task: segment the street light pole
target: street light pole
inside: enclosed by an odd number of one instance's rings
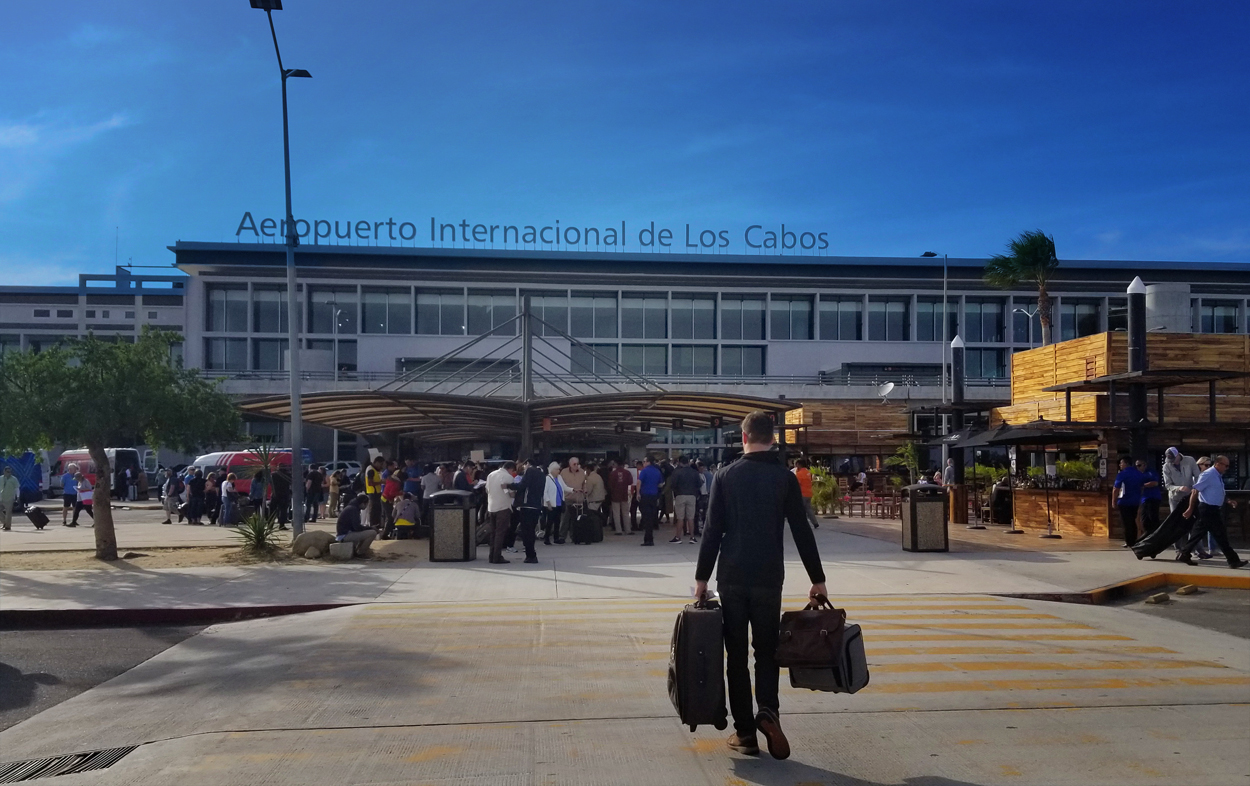
[[[948,307],[948,255],[943,252],[942,303],[942,318],[941,355],[941,372],[940,381],[942,402],[943,406],[948,403],[947,367],[946,355],[949,338],[948,333],[949,320]],[[920,256],[925,257],[937,257],[936,252],[926,251]]]
[[[310,78],[312,74],[302,69],[284,69],[272,16],[273,10],[282,10],[281,0],[250,0],[250,7],[266,11],[280,71],[281,81],[285,180],[285,219],[286,261],[288,296],[288,345],[291,406],[290,439],[291,460],[292,526],[293,535],[300,535],[304,530],[302,454],[302,433],[300,353],[300,314],[294,253],[298,240],[292,209],[287,92],[287,81],[289,77]]]
[[[1021,307],[1013,308],[1013,313],[1020,313],[1025,315],[1028,320],[1029,328],[1029,341],[1030,349],[1034,348],[1034,341],[1033,320],[1035,317],[1037,312],[1037,308],[1035,308],[1031,311]]]

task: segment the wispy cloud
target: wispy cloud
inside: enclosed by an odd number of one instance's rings
[[[52,164],[56,159],[109,132],[129,125],[133,122],[125,112],[118,112],[105,119],[87,123],[62,122],[43,119],[43,115],[31,119],[15,121],[0,120],[0,205],[10,204],[20,199],[53,168]]]
[[[44,256],[38,256],[22,253],[0,252],[0,285],[9,286],[29,286],[74,285],[78,284],[78,275],[85,267],[86,260],[81,254],[75,253],[64,254],[56,253]]]

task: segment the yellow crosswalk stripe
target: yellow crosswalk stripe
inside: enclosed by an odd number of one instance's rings
[[[969,660],[952,663],[930,662],[895,663],[870,663],[870,672],[875,675],[880,674],[943,672],[1017,671],[1080,671],[1202,668],[1223,669],[1228,668],[1215,662],[1158,659],[1143,661],[1122,661],[1116,660],[1094,661],[975,661]]]
[[[1250,676],[1228,676],[1224,677],[1154,677],[1087,679],[1031,679],[1009,680],[979,680],[936,682],[896,682],[872,683],[862,691],[891,694],[959,692],[1074,690],[1110,690],[1136,688],[1163,688],[1183,686],[1239,686],[1250,685]]]

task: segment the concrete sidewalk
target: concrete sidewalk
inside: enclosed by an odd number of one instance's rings
[[[474,602],[380,603],[296,616],[213,626],[117,678],[0,733],[2,759],[9,761],[109,748],[139,746],[106,771],[60,777],[57,783],[144,786],[220,784],[513,784],[810,785],[1125,784],[1242,784],[1250,771],[1250,653],[1245,640],[1119,609],[969,595],[876,595],[834,597],[864,629],[873,681],[854,697],[795,690],[782,683],[782,717],[795,751],[789,761],[739,756],[725,749],[725,733],[703,726],[692,734],[676,720],[665,687],[668,638],[682,599],[520,600],[504,596]],[[786,598],[787,608],[802,604],[802,596]]]
[[[539,547],[539,565],[525,565],[516,554],[511,565],[488,565],[485,546],[480,548],[478,560],[466,563],[418,563],[409,567],[388,567],[386,562],[325,563],[213,568],[143,569],[121,561],[102,569],[62,571],[5,571],[0,574],[0,610],[45,609],[126,609],[234,607],[365,602],[397,603],[494,599],[541,600],[592,598],[682,598],[690,596],[698,545],[658,543],[654,549],[639,549],[639,537],[609,537],[600,545]],[[885,541],[840,533],[823,526],[816,534],[832,594],[993,593],[1076,593],[1157,571],[1243,576],[1214,561],[1194,568],[1167,560],[1138,561],[1126,550],[1074,552],[980,551],[964,553],[908,553]],[[786,591],[804,594],[809,584],[795,553],[788,554]]]

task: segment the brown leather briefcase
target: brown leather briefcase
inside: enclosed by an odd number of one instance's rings
[[[781,618],[779,642],[776,652],[776,660],[779,667],[822,668],[832,668],[839,660],[846,615],[844,610],[834,608],[826,597],[818,596],[802,610],[784,612]]]

